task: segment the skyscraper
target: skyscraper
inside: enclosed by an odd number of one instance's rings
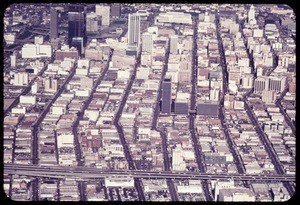
[[[97,15],[102,17],[101,25],[104,26],[108,26],[110,22],[110,6],[100,5],[96,5],[96,13]]]
[[[59,37],[58,36],[58,15],[57,10],[53,9],[51,9],[50,14],[50,37],[51,39]]]
[[[132,46],[138,48],[139,48],[140,40],[140,16],[137,14],[129,14],[128,21],[128,46]]]
[[[143,52],[147,52],[148,54],[152,54],[153,42],[153,34],[146,32],[142,34],[142,50]]]
[[[264,90],[268,90],[269,86],[269,79],[265,76],[259,76],[261,77],[257,77],[254,81],[254,91],[255,93],[262,92]]]
[[[83,44],[85,47],[86,43],[86,29],[85,20],[85,16],[84,12],[69,12],[68,15],[69,20],[68,25],[68,41],[69,47],[72,43],[72,41],[74,37],[83,37]]]
[[[255,13],[255,9],[253,5],[252,4],[248,13],[248,23],[252,25],[256,24]]]
[[[161,110],[163,113],[167,113],[170,114],[171,112],[171,78],[170,76],[166,76],[162,84],[162,103]]]
[[[117,4],[112,4],[111,7],[111,18],[114,19],[118,19],[120,17],[121,13],[121,5]]]

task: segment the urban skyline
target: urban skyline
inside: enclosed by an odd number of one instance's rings
[[[296,65],[296,36],[294,11],[286,5],[266,4],[126,4],[120,3],[100,4],[12,4],[6,10],[4,16],[4,82],[3,86],[4,100],[4,129],[3,142],[4,168],[3,185],[7,198],[18,201],[193,201],[199,202],[214,201],[287,201],[294,195],[296,184],[296,144],[295,121]]]

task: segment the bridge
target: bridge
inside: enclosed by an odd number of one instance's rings
[[[76,166],[65,166],[51,165],[47,166],[35,165],[8,164],[4,164],[4,174],[12,174],[30,176],[37,177],[54,178],[58,178],[62,179],[67,178],[72,178],[84,180],[85,179],[94,179],[105,178],[109,176],[128,177],[148,179],[182,179],[205,180],[230,179],[240,181],[247,181],[264,182],[268,181],[285,182],[296,182],[295,175],[284,174],[286,175],[270,174],[266,175],[262,174],[216,174],[193,172],[185,172],[163,171],[156,171],[134,170],[101,170],[96,168]]]

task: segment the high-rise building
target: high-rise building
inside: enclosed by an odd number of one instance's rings
[[[57,10],[53,9],[51,9],[50,12],[50,39],[57,38],[58,36],[58,15]]]
[[[104,26],[109,26],[110,22],[110,6],[100,5],[96,5],[96,13],[97,15],[102,17],[101,25]]]
[[[11,67],[15,67],[16,65],[16,55],[14,54],[10,56]]]
[[[79,56],[80,55],[81,57],[84,52],[83,44],[84,42],[83,37],[73,37],[72,41],[70,45],[70,47],[74,47],[77,48],[78,52]]]
[[[217,117],[219,113],[219,103],[215,101],[206,101],[200,100],[197,104],[197,115],[204,115],[213,117]]]
[[[242,77],[242,87],[246,89],[249,89],[253,87],[253,75],[251,74],[244,74]]]
[[[281,92],[285,89],[286,83],[286,77],[276,77],[270,76],[269,79],[269,86],[268,90],[273,90],[277,92]]]
[[[44,86],[45,86],[44,88],[45,92],[50,92],[55,93],[57,90],[57,80],[52,78],[51,76],[50,78],[46,78],[44,81]]]
[[[170,37],[170,53],[173,54],[177,54],[177,48],[178,40],[178,36],[174,35]]]
[[[163,113],[167,113],[170,114],[171,112],[171,77],[167,75],[163,81],[162,86],[162,103],[161,110]]]
[[[255,93],[262,92],[264,90],[268,90],[269,86],[269,80],[268,78],[264,76],[259,76],[261,77],[257,77],[254,81],[254,91]]]
[[[252,4],[248,13],[248,23],[252,25],[255,25],[256,23],[255,13],[255,9],[253,5]]]
[[[128,19],[128,46],[136,47],[137,49],[138,50],[140,42],[140,16],[136,14],[129,14]]]
[[[114,19],[118,19],[120,17],[121,13],[121,5],[119,4],[112,4],[111,7],[111,18]]]
[[[153,43],[153,34],[146,32],[142,34],[142,51],[152,55]]]
[[[190,99],[190,95],[189,93],[177,92],[177,94],[174,104],[174,113],[177,114],[186,114],[184,115],[188,114],[189,104]]]
[[[85,20],[85,16],[84,12],[69,12],[68,15],[69,20],[68,23],[68,45],[70,46],[74,37],[82,37],[84,46],[85,46],[86,42],[86,29]]]
[[[28,85],[28,73],[24,72],[21,72],[14,74],[14,78],[13,85],[19,86],[18,85],[22,86],[24,85]]]
[[[99,17],[94,13],[89,13],[88,15],[87,13],[86,20],[86,32],[89,33],[96,33],[98,30],[98,25]]]

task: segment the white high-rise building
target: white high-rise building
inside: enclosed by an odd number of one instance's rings
[[[110,22],[110,6],[100,5],[96,5],[96,13],[97,15],[102,17],[102,26],[108,26]]]
[[[137,14],[129,14],[128,19],[128,46],[133,46],[139,48],[140,40],[140,16]]]
[[[269,86],[269,79],[267,77],[263,76],[259,77],[257,77],[254,82],[254,92],[256,93],[258,92],[262,92],[264,90],[268,90]]]
[[[24,85],[28,85],[28,73],[24,72],[20,72],[22,73],[18,73],[14,74],[14,78],[13,85],[19,86],[18,85],[22,86]]]
[[[152,55],[153,43],[153,34],[146,32],[142,34],[142,51]]]
[[[258,24],[256,23],[255,14],[255,9],[253,5],[252,4],[248,13],[248,23],[252,25]]]
[[[15,56],[14,54],[10,56],[11,63],[11,67],[15,67],[16,65],[16,54]]]
[[[86,20],[86,32],[91,32],[93,33],[98,31],[98,21],[99,17],[94,13],[89,13],[88,15],[87,13]]]
[[[276,77],[270,76],[269,79],[269,89],[267,90],[273,90],[277,92],[282,92],[284,89],[286,85],[286,77]]]
[[[253,75],[251,74],[246,74],[242,76],[242,87],[245,89],[249,89],[253,87]]]
[[[178,37],[177,35],[172,35],[174,36],[170,36],[170,53],[173,54],[177,54]]]

